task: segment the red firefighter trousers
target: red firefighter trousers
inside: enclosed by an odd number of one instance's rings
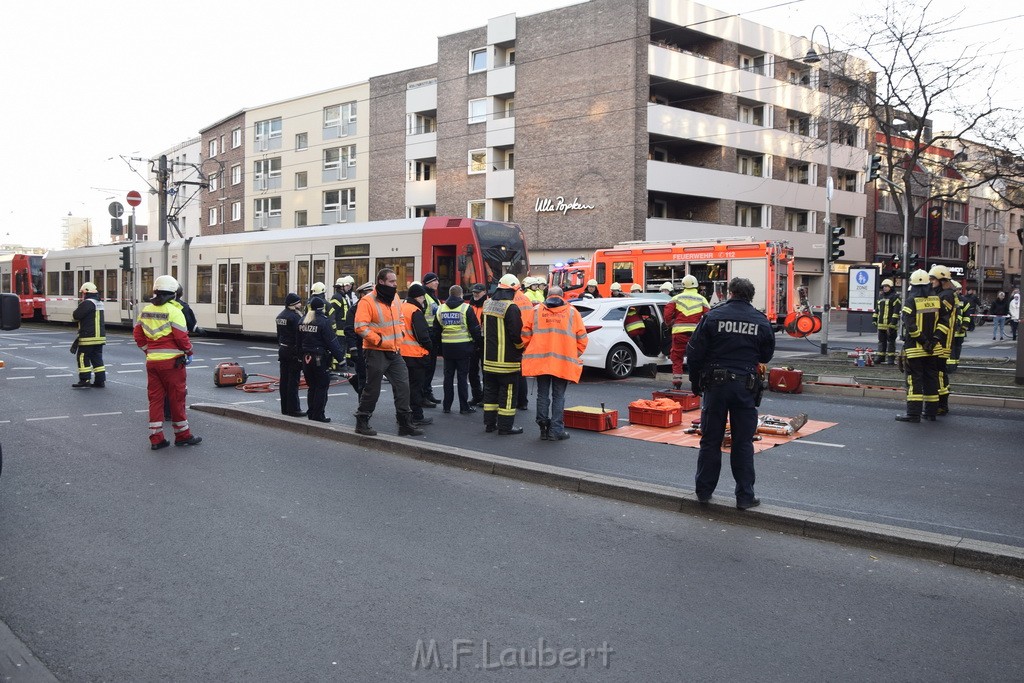
[[[185,407],[186,395],[186,368],[174,359],[155,361],[147,361],[149,413],[149,437],[152,444],[157,444],[165,440],[163,429],[165,395],[169,404],[173,431],[176,442],[190,439],[192,435],[187,420]]]

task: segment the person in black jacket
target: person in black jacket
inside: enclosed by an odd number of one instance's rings
[[[414,283],[409,286],[406,299],[402,306],[404,322],[403,338],[400,351],[408,369],[410,392],[410,408],[412,416],[412,425],[418,427],[431,425],[434,419],[424,417],[423,408],[435,408],[434,404],[422,400],[422,390],[433,349],[430,330],[426,322],[424,311],[426,290],[421,284]]]
[[[201,332],[197,322],[197,318],[187,302],[183,298],[183,289],[180,285],[175,294],[175,299],[172,301],[181,308],[186,321],[186,328],[190,336],[198,336]]]
[[[522,339],[522,314],[514,300],[519,281],[513,274],[507,273],[501,278],[493,296],[483,306],[482,324],[484,345],[483,362],[484,378],[483,382],[484,416],[485,431],[506,435],[523,434],[523,428],[514,425],[518,402],[518,387],[521,376],[521,360],[525,345]]]
[[[482,337],[475,345],[470,362],[468,379],[471,396],[470,406],[483,406],[483,400],[481,370],[483,347]],[[478,321],[482,321],[482,312],[483,306],[487,299],[487,286],[478,282],[471,287],[471,297],[468,301]]]
[[[353,304],[349,306],[344,325],[345,337],[351,350],[351,356],[354,367],[354,373],[347,380],[359,397],[366,381],[366,368],[362,350],[362,341],[355,332],[354,325],[354,317],[357,306]],[[356,302],[368,293],[373,290],[373,282],[366,282],[355,290]]]
[[[988,314],[992,318],[993,324],[993,340],[996,340],[997,334],[1000,341],[1005,340],[1005,322],[1009,314],[1009,302],[1004,291],[999,291],[996,298],[991,305]]]
[[[104,388],[106,373],[103,358],[103,348],[105,344],[105,331],[104,302],[100,299],[96,285],[91,282],[86,282],[79,288],[84,298],[72,314],[73,319],[79,323],[78,348],[76,355],[79,378],[72,388]]]
[[[730,298],[704,315],[689,340],[686,351],[688,371],[693,393],[703,396],[700,427],[702,433],[695,480],[696,495],[700,504],[707,504],[717,486],[721,468],[722,447],[727,419],[731,430],[731,468],[736,483],[735,492],[737,509],[746,509],[760,505],[754,494],[755,473],[753,440],[757,426],[758,416],[757,407],[762,387],[759,365],[769,362],[774,354],[775,339],[773,330],[765,315],[750,305],[756,290],[747,278],[732,278],[728,287]]]
[[[301,409],[298,390],[303,363],[301,351],[301,337],[298,329],[303,317],[300,312],[302,305],[301,297],[294,293],[288,293],[285,299],[285,308],[276,317],[280,379],[279,386],[282,414],[295,417],[303,417],[308,414]]]
[[[331,357],[340,362],[344,362],[344,353],[327,317],[324,313],[325,301],[322,297],[313,296],[308,303],[310,309],[299,325],[304,365],[303,372],[308,388],[307,403],[309,420],[327,423],[331,421],[325,414],[328,388],[330,383],[329,370]]]
[[[474,348],[482,339],[479,323],[472,307],[463,300],[463,291],[460,285],[452,285],[449,290],[449,297],[437,308],[432,336],[433,348],[444,357],[443,412],[450,413],[454,401],[456,374],[460,414],[466,415],[477,412],[469,403],[468,377],[469,368]]]

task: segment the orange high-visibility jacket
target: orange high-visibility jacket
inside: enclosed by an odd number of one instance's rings
[[[527,376],[550,375],[574,382],[579,382],[583,366],[580,357],[586,348],[588,342],[586,330],[581,316],[574,306],[562,302],[558,305],[540,304],[525,317],[522,332],[523,341],[527,343],[522,360],[522,375]]]
[[[399,352],[404,333],[404,317],[401,310],[401,301],[396,295],[390,306],[379,300],[375,290],[359,299],[354,319],[354,330],[363,340],[362,348],[381,351]]]
[[[415,304],[405,300],[402,304],[402,311],[405,321],[403,332],[403,336],[400,353],[404,357],[424,357],[430,354],[430,349],[423,346],[421,342],[417,337],[414,321],[418,314],[418,318],[422,319],[422,328],[426,331],[426,324],[423,310]]]

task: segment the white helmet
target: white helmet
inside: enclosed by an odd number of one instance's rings
[[[956,290],[958,290],[962,289],[962,286],[960,282],[956,280],[951,280],[951,283]]]
[[[698,281],[695,276],[691,274],[683,277],[681,284],[683,289],[696,289],[699,285]]]
[[[591,279],[587,281],[586,286],[591,287],[589,286],[597,287],[598,283],[596,279]]]
[[[154,283],[154,291],[161,292],[165,292],[173,295],[178,290],[179,285],[176,279],[169,275],[163,275],[158,277],[157,277]]]
[[[622,288],[620,283],[618,282],[613,282],[610,287],[611,291],[621,291]]]
[[[310,290],[311,294],[323,294],[326,290],[326,285],[322,282],[317,282],[312,285]]]
[[[670,292],[674,289],[673,285],[670,281],[666,281],[660,286],[659,290],[663,292]]]
[[[97,287],[92,281],[88,281],[82,284],[80,289],[80,293],[97,293],[98,291]]]
[[[643,291],[643,287],[638,283],[633,283],[630,287],[630,292],[633,293],[641,292]]]
[[[354,286],[355,281],[353,276],[348,275],[343,277],[339,278],[336,284]]]
[[[517,289],[520,285],[519,279],[513,273],[507,273],[500,278],[499,285],[505,288],[512,289]]]
[[[890,287],[894,287],[894,283],[891,279],[887,278],[882,280],[881,285],[883,287],[887,286]]]

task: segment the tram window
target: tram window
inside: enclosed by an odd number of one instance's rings
[[[271,262],[269,275],[270,279],[270,305],[283,305],[288,292],[290,263],[286,262]]]
[[[47,294],[52,295],[58,295],[60,291],[60,272],[49,272],[47,275]]]
[[[72,296],[75,290],[74,283],[74,273],[67,271],[61,272],[60,295],[63,296]]]
[[[265,301],[266,267],[265,263],[249,263],[246,267],[246,305],[264,305]]]
[[[369,258],[346,258],[335,260],[333,281],[335,281],[340,277],[347,275],[352,276],[355,281],[354,288],[370,280],[369,265]],[[335,247],[337,252],[340,247]]]
[[[111,301],[117,301],[117,289],[118,285],[117,278],[118,270],[114,269],[110,269],[106,271],[106,300]]]
[[[89,278],[89,271],[77,271],[77,284],[74,285],[74,290],[73,294],[79,294],[81,287]]]
[[[407,290],[409,285],[418,278],[415,269],[415,257],[411,256],[395,256],[397,257],[379,258],[376,259],[376,267],[374,273],[374,281],[375,283],[376,273],[385,268],[390,268],[395,271],[398,281],[399,292],[403,292]]]
[[[195,302],[198,304],[208,304],[212,303],[213,278],[213,269],[212,265],[203,265],[197,266],[196,275],[196,295]]]
[[[9,293],[11,292],[11,278],[9,273],[5,272],[0,275],[0,292]]]
[[[141,277],[140,292],[141,298],[145,299],[149,297],[153,291],[154,277],[154,268],[150,267],[148,268],[142,268],[140,273]]]

